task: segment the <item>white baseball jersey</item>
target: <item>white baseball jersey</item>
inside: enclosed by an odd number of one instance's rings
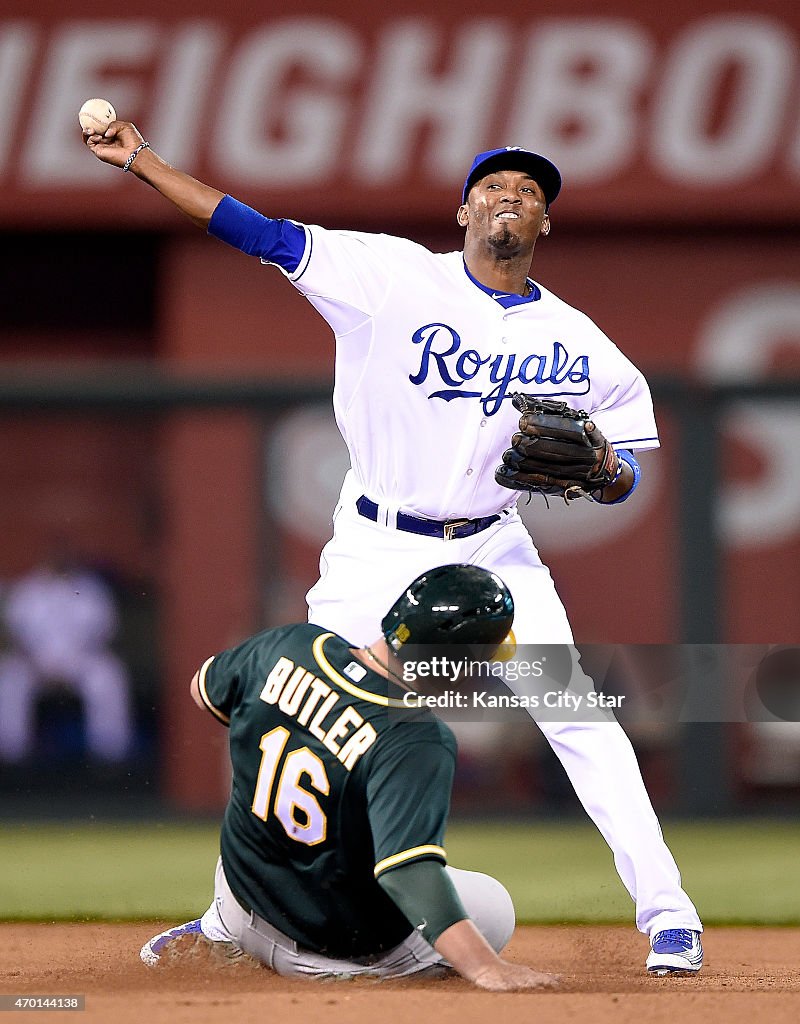
[[[367,497],[433,519],[484,517],[509,507],[516,497],[494,481],[494,468],[500,464],[519,417],[510,400],[515,391],[558,399],[591,413],[606,437],[618,448],[650,449],[659,445],[649,389],[640,372],[588,317],[537,285],[532,300],[504,307],[468,277],[460,251],[438,255],[411,241],[395,237],[306,226],[306,249],[296,270],[287,276],[330,324],[337,338],[334,407],[337,422],[349,449],[355,474]]]

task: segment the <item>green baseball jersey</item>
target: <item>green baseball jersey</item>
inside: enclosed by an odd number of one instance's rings
[[[394,947],[411,933],[411,925],[376,881],[380,874],[415,860],[432,859],[447,862],[443,842],[456,759],[456,742],[451,730],[428,712],[400,713],[404,691],[358,661],[345,640],[312,624],[298,624],[265,631],[206,661],[199,673],[200,695],[210,711],[230,728],[232,791],[221,829],[221,854],[227,880],[238,901],[306,948],[340,959],[372,956]]]

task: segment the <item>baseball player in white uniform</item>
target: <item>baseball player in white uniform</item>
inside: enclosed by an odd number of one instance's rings
[[[36,703],[42,692],[59,681],[77,694],[85,711],[87,752],[94,758],[107,763],[123,762],[133,748],[134,728],[128,669],[110,646],[119,624],[114,595],[98,575],[56,554],[12,584],[3,605],[2,620],[12,648],[0,657],[0,761],[22,762],[34,752]]]
[[[513,147],[478,154],[466,178],[457,218],[465,233],[464,251],[438,254],[404,238],[323,228],[268,218],[164,163],[129,122],[113,122],[104,135],[87,135],[84,140],[98,158],[146,181],[209,233],[283,271],[331,326],[336,338],[334,413],[352,459],[333,518],[334,534],[321,553],[321,577],[308,593],[309,617],[361,645],[376,635],[380,614],[409,577],[448,562],[474,563],[495,572],[507,583],[516,605],[515,636],[522,643],[572,643],[572,631],[554,584],[515,508],[516,495],[496,483],[494,474],[518,420],[510,400],[515,391],[566,401],[589,412],[619,456],[618,477],[594,498],[607,505],[627,499],[635,490],[641,472],[632,451],[659,446],[649,390],[643,376],[587,316],[568,305],[529,277],[535,242],[550,231],[550,207],[562,186],[558,169],[543,156]],[[636,923],[652,942],[646,965],[650,971],[692,973],[702,966],[701,923],[663,838],[629,741],[617,722],[541,722],[536,722],[561,761],[582,804],[612,849],[619,875],[636,904]]]

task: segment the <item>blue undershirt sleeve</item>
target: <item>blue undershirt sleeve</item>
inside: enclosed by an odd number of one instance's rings
[[[292,274],[300,264],[306,245],[306,235],[303,227],[289,220],[268,218],[230,196],[226,194],[217,206],[208,224],[208,233],[247,254],[257,256],[267,262],[275,264]]]

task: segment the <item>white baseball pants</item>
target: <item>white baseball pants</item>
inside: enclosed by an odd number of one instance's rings
[[[497,573],[510,589],[515,603],[514,635],[519,643],[571,644],[573,639],[567,616],[547,567],[543,563],[517,511],[506,512],[498,523],[472,537],[448,541],[409,534],[369,520],[356,513],[355,502],[361,493],[352,472],[347,475],[334,516],[334,534],[320,555],[321,578],[308,592],[309,621],[333,630],[359,647],[381,637],[380,620],[412,579],[434,566],[452,563],[476,564]],[[629,739],[617,721],[536,722],[560,760],[581,803],[612,850],[617,871],[636,905],[636,926],[649,937],[666,927],[703,930],[696,909],[682,887],[678,867],[665,843]]]

